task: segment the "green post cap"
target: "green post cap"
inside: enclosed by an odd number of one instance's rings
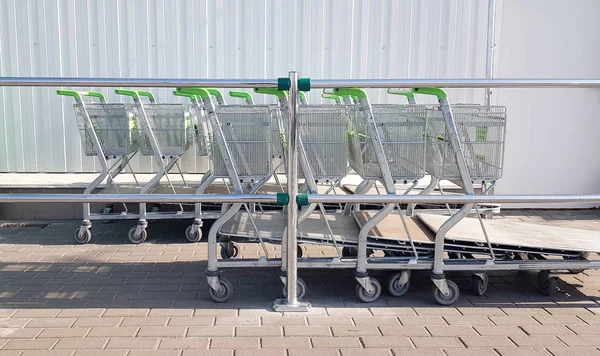
[[[102,100],[106,99],[105,98],[103,94],[99,92],[90,92],[80,91],[70,90],[60,89],[55,92],[59,95],[75,97],[87,96],[100,98],[98,99]]]
[[[192,94],[203,99],[210,97],[210,93],[207,89],[203,88],[196,88],[187,87],[183,88],[176,88],[176,90],[180,93],[191,95]]]
[[[269,95],[273,95],[277,96],[278,99],[287,98],[287,93],[286,91],[282,91],[278,89],[272,88],[255,88],[254,91],[256,93]]]
[[[387,92],[388,94],[406,96],[404,97],[410,98],[414,98],[414,93],[411,91],[393,91],[390,89],[388,89]]]
[[[431,95],[436,96],[439,100],[443,99],[447,97],[447,94],[443,89],[439,88],[415,88],[411,90],[414,93],[426,95]]]
[[[245,99],[246,101],[250,101],[252,98],[251,94],[247,92],[241,91],[235,91],[231,90],[230,92],[229,90],[229,95],[232,97]]]
[[[363,89],[355,88],[335,88],[334,90],[335,94],[345,97],[345,96],[349,96],[357,98],[360,100],[368,98],[366,93]]]
[[[278,193],[277,194],[277,205],[280,206],[284,206],[289,204],[289,194],[282,192]]]
[[[306,193],[301,193],[296,196],[296,201],[298,206],[305,206],[309,205],[308,196],[308,194]]]
[[[187,97],[192,100],[196,99],[196,95],[195,94],[183,93],[177,90],[174,90],[172,93],[177,96]]]
[[[311,85],[310,78],[299,78],[298,81],[298,89],[301,91],[310,91],[311,87]]]
[[[282,78],[278,78],[278,83],[277,90],[281,91],[285,91],[290,89],[291,85],[291,82],[289,78],[283,77]]]

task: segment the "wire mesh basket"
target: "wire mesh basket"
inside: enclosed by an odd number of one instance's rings
[[[397,180],[404,179],[419,179],[425,175],[425,163],[426,141],[425,137],[427,122],[427,107],[415,105],[372,105],[372,111],[375,123],[392,178]],[[367,125],[368,113],[364,112],[369,109],[360,106],[348,106],[352,124],[348,136],[350,148],[349,157],[350,166],[363,178],[370,179],[381,179],[383,175]]]
[[[273,112],[272,119],[273,120],[272,127],[272,136],[271,140],[272,144],[272,153],[273,157],[279,158],[283,157],[285,151],[284,148],[284,139],[287,126],[285,126],[288,121],[287,118],[283,118],[284,112],[280,106],[270,106]]]
[[[215,113],[224,136],[225,141],[232,157],[234,166],[240,178],[260,178],[272,174],[272,147],[271,140],[272,134],[273,112],[269,106],[228,105],[226,106],[216,106]],[[223,157],[222,147],[217,142],[217,132],[213,132],[209,153],[211,173],[218,178],[229,178],[226,161]]]
[[[451,108],[466,163],[471,179],[486,180],[495,180],[501,178],[502,174],[506,121],[506,108],[499,106],[461,105],[453,105]],[[428,125],[427,136],[428,140],[427,153],[427,170],[429,174],[441,179],[457,179],[461,178],[449,137],[448,131],[441,110],[437,107],[428,109]]]
[[[150,127],[148,128],[143,124],[141,119],[143,114],[140,106],[136,106],[137,111],[136,120],[140,137],[140,150],[143,156],[153,156],[154,152],[150,142],[149,136],[152,134],[155,138],[160,152],[163,156],[171,156],[182,155],[188,150],[192,143],[194,130],[193,116],[189,107],[181,104],[144,104],[143,108],[148,120]]]
[[[88,104],[84,106],[80,104],[75,104],[74,109],[78,125],[80,135],[86,156],[94,156],[98,155],[97,149],[94,145],[90,128],[85,125],[85,111],[87,111],[94,131],[100,143],[100,146],[105,156],[114,156],[125,155],[138,150],[136,126],[135,122],[123,104],[98,104],[96,100],[94,104]]]
[[[209,150],[212,134],[210,128],[210,124],[207,117],[206,112],[203,107],[200,107],[196,105],[192,105],[190,108],[194,118],[194,132],[196,143],[196,150],[198,156],[209,156]]]
[[[298,111],[299,135],[302,141],[309,165],[315,180],[333,180],[343,178],[347,173],[348,151],[348,142],[347,137],[349,122],[349,118],[345,107],[337,105],[300,105]],[[299,177],[304,178],[302,171]]]

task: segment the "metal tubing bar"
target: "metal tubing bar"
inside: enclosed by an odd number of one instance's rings
[[[319,195],[308,194],[308,203],[332,203],[339,204],[356,203],[360,204],[377,203],[386,204],[390,203],[399,204],[413,203],[420,204],[460,204],[475,203],[488,204],[492,203],[503,204],[521,204],[554,203],[600,203],[600,194],[588,195],[487,195],[483,196],[479,195],[426,196],[416,195],[409,196],[399,195]],[[0,195],[0,202],[2,202],[3,197],[8,195]]]
[[[41,203],[121,203],[201,203],[277,203],[277,199],[276,195],[266,194],[164,194],[148,194],[144,195],[136,194],[0,194],[0,203],[28,203],[32,202]]]
[[[488,19],[487,40],[486,63],[486,78],[490,79],[493,77],[494,59],[495,37],[495,26],[496,4],[496,0],[489,0],[488,5]],[[490,88],[485,88],[485,105],[491,105],[491,98],[492,92]]]
[[[186,79],[170,78],[89,78],[67,77],[0,77],[0,86],[19,86],[58,87],[64,86],[73,87],[163,87],[171,88],[176,87],[201,87],[224,88],[255,88],[260,87],[277,88],[277,79]]]
[[[289,134],[288,155],[287,188],[288,193],[291,198],[288,205],[287,218],[286,257],[286,276],[287,298],[287,304],[293,307],[298,304],[297,297],[297,247],[298,206],[295,198],[298,193],[298,127],[297,119],[299,93],[298,91],[298,73],[294,71],[289,73],[291,84],[289,92],[289,123],[288,130]]]
[[[335,87],[338,88],[352,88],[356,87],[365,88],[424,88],[428,87],[433,88],[543,88],[596,88],[600,87],[600,79],[577,79],[565,78],[561,79],[533,78],[497,78],[493,79],[479,78],[460,79],[455,79],[315,79],[311,80],[311,89],[319,89]]]

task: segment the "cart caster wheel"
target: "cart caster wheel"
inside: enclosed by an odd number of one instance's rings
[[[342,250],[342,257],[356,257],[357,253],[355,252],[357,252],[355,248],[347,247],[343,247]]]
[[[90,229],[86,229],[84,234],[81,236],[79,235],[80,231],[80,228],[77,228],[74,233],[74,237],[76,242],[79,244],[86,244],[90,242],[92,234]]]
[[[134,244],[138,244],[142,243],[146,240],[147,236],[147,232],[144,228],[139,234],[136,234],[136,231],[137,227],[135,226],[131,228],[130,229],[128,233],[128,238],[130,242]]]
[[[185,236],[188,241],[193,243],[198,242],[202,239],[202,229],[193,225],[191,225],[186,228],[185,232]]]
[[[297,258],[302,258],[303,256],[303,250],[299,244],[297,247]]]
[[[550,277],[550,271],[539,271],[537,279],[537,285],[539,290],[542,295],[547,296],[551,296],[557,289],[557,277]]]
[[[378,280],[370,276],[369,280],[370,280],[373,290],[370,294],[364,289],[360,283],[357,284],[356,291],[357,296],[360,301],[366,303],[371,303],[377,300],[381,293],[382,289],[380,284]]]
[[[297,280],[297,297],[298,299],[302,299],[306,294],[307,288],[306,284],[302,278],[298,277]],[[285,284],[283,287],[283,297],[287,299],[287,287]]]
[[[239,254],[239,248],[236,244],[232,243],[231,242],[230,246],[225,247],[221,246],[221,255],[222,259],[229,259],[237,257]]]
[[[568,273],[575,274],[579,274],[585,271],[585,269],[572,269],[568,270],[570,272]]]
[[[217,292],[213,288],[209,287],[209,295],[212,300],[217,303],[225,303],[229,298],[233,292],[233,287],[231,283],[227,279],[221,278],[219,280],[220,284],[220,288]]]
[[[444,306],[448,306],[456,302],[460,295],[460,291],[456,283],[448,279],[446,283],[447,283],[449,291],[449,295],[444,295],[438,288],[434,286],[433,295],[434,298],[437,303]]]
[[[480,275],[473,275],[472,278],[472,290],[474,295],[478,296],[482,296],[486,293],[489,283],[489,278],[487,273],[483,273],[479,276]]]
[[[388,291],[391,296],[395,297],[399,297],[403,296],[408,292],[410,285],[410,279],[406,281],[406,283],[400,285],[401,277],[402,273],[396,273],[389,278],[388,283]]]

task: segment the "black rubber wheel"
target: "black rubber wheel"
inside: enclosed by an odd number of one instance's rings
[[[90,242],[91,240],[92,234],[90,229],[89,228],[85,230],[85,233],[81,236],[79,236],[80,228],[77,228],[74,233],[74,237],[75,241],[79,244],[86,244]]]
[[[222,259],[229,259],[237,257],[239,254],[239,248],[236,244],[232,243],[229,246],[224,248],[222,245],[221,250],[221,255]]]
[[[350,247],[343,247],[342,250],[342,257],[355,257],[357,256],[357,252],[356,248]]]
[[[478,296],[482,296],[486,293],[489,283],[489,279],[488,274],[484,272],[481,276],[475,275],[472,276],[472,291],[474,295]]]
[[[147,238],[147,232],[144,227],[140,234],[136,234],[136,231],[137,227],[135,226],[128,231],[128,238],[131,243],[135,244],[139,244],[144,242]]]
[[[307,288],[306,284],[302,278],[298,277],[297,280],[297,297],[298,299],[302,299],[306,294]],[[284,285],[282,290],[283,292],[283,297],[287,299],[287,287],[288,286]]]
[[[367,303],[371,303],[377,300],[381,293],[382,289],[380,284],[378,280],[372,277],[369,278],[373,290],[370,294],[364,289],[360,283],[357,283],[356,289],[356,293],[358,298],[361,302]]]
[[[410,285],[410,279],[408,279],[406,283],[400,285],[401,273],[396,273],[389,278],[387,288],[388,286],[388,291],[391,296],[395,297],[399,297],[404,296],[408,292]]]
[[[547,296],[552,296],[557,289],[557,277],[549,277],[550,271],[539,271],[537,278],[537,285],[539,290],[542,295]]]
[[[447,280],[447,283],[449,291],[449,295],[443,295],[441,291],[435,286],[433,290],[433,297],[437,303],[444,306],[448,306],[456,302],[460,296],[460,291],[456,283],[450,280]]]
[[[193,243],[198,242],[202,239],[202,232],[201,228],[195,228],[194,225],[191,225],[186,228],[185,233],[186,240]]]
[[[220,290],[216,291],[209,286],[209,295],[214,302],[219,303],[225,303],[229,298],[233,292],[233,288],[232,284],[228,280],[224,278],[219,278],[220,286]]]

